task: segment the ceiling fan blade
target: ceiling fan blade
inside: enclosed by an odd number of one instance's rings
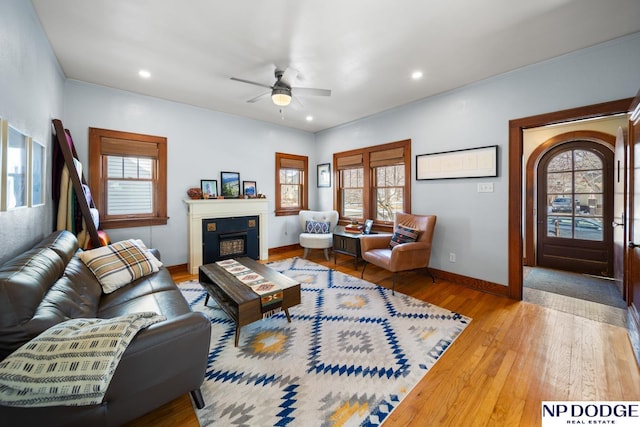
[[[302,110],[306,107],[304,105],[297,96],[293,96],[292,94],[292,99],[291,103],[289,107],[290,107],[295,110]]]
[[[232,77],[229,79],[236,81],[250,84],[258,86],[267,88],[272,89],[272,86],[256,82],[238,78]]]
[[[262,94],[255,97],[246,101],[248,103],[254,103],[258,101],[266,96],[271,94],[271,92],[264,92],[266,93],[262,93]]]
[[[290,67],[287,67],[284,72],[280,80],[283,83],[289,87],[291,87],[293,82],[297,76],[298,75],[298,71]]]
[[[309,88],[294,87],[292,90],[295,91],[296,95],[304,95],[325,96],[331,96],[331,90],[327,89]]]

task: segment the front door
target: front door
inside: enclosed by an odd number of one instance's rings
[[[613,274],[612,228],[613,182],[612,176],[613,152],[608,148],[593,141],[572,141],[556,146],[543,156],[538,167],[538,186],[537,209],[538,215],[537,262],[540,266],[591,274],[609,276]]]
[[[628,226],[629,230],[628,279],[627,302],[629,306],[628,315],[628,323],[629,335],[638,362],[640,365],[640,206],[636,206],[635,200],[640,201],[640,91],[636,97],[631,107],[631,119],[629,125],[629,143],[631,148],[629,154],[629,168],[631,172],[629,176],[629,211],[628,215],[630,219]]]

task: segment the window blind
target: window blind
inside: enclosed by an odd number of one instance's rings
[[[346,156],[337,158],[337,163],[336,168],[339,170],[346,169],[350,169],[354,168],[363,167],[363,154],[355,154],[357,155]]]
[[[294,159],[286,158],[282,157],[284,158],[280,158],[280,168],[285,169],[290,169],[303,170],[304,172],[305,168],[304,161],[299,159]]]
[[[400,147],[381,151],[375,151],[371,152],[370,157],[370,167],[390,166],[404,163],[404,147]]]
[[[108,138],[104,137],[101,141],[101,154],[104,155],[124,155],[123,154],[140,157],[145,157],[158,158],[158,147],[156,143],[142,142],[129,140]]]

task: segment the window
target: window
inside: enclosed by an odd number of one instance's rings
[[[307,209],[308,203],[308,157],[282,153],[276,153],[276,216],[293,215],[297,215],[300,210]]]
[[[554,155],[546,164],[547,199],[548,203],[547,209],[548,235],[555,237],[602,241],[604,226],[604,203],[605,197],[604,174],[605,164],[599,152],[586,149],[579,147],[571,148]]]
[[[339,159],[336,168],[339,172],[339,181],[338,186],[340,205],[339,212],[341,217],[346,218],[364,218],[364,179],[363,154],[357,154],[350,156],[346,156]]]
[[[337,199],[337,206],[341,219],[356,219],[361,222],[367,219],[373,219],[376,224],[380,226],[390,225],[393,221],[395,212],[410,212],[410,180],[404,178],[411,176],[411,165],[410,140],[397,142],[334,154],[334,167],[338,172]]]
[[[89,134],[90,183],[95,205],[99,209],[102,228],[117,228],[167,224],[166,189],[167,150],[166,138],[94,128],[90,128]]]

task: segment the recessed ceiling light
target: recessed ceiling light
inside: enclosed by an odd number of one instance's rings
[[[309,116],[306,117],[306,121],[311,122],[309,121],[313,121],[313,117],[309,115]]]
[[[139,76],[143,78],[150,78],[151,74],[149,71],[145,70],[140,70],[139,72]]]
[[[411,78],[415,80],[418,80],[422,78],[423,76],[423,75],[422,71],[415,71],[411,74]]]

